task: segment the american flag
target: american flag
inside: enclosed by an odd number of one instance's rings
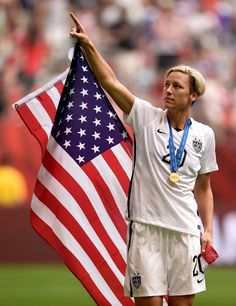
[[[134,305],[130,298],[124,297],[123,290],[126,256],[126,223],[124,219],[132,161],[131,156],[131,139],[100,86],[96,80],[78,45],[76,45],[70,69],[66,72],[33,94],[24,98],[15,105],[17,111],[32,133],[40,142],[43,152],[43,160],[38,176],[31,205],[31,223],[34,229],[58,252],[68,267],[82,283],[98,305]]]
[[[42,164],[40,168],[31,205],[30,221],[33,227],[57,252],[71,271],[80,281],[98,305],[134,305],[133,299],[124,296],[123,288],[126,262],[126,235],[127,225],[124,219],[129,185],[132,168],[132,141],[101,87],[98,83],[80,49],[77,43],[70,69],[43,87],[14,104],[16,110],[30,131],[38,140],[42,149]]]

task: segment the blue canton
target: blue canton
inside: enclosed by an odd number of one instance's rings
[[[81,51],[77,43],[71,65],[64,87],[57,111],[54,124],[52,130],[52,135],[60,146],[81,166],[112,147],[124,140],[128,140],[128,134],[101,87],[98,83]]]

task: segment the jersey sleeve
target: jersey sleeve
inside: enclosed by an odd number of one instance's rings
[[[161,113],[161,109],[157,108],[153,106],[148,102],[144,100],[137,97],[135,97],[135,100],[130,112],[129,115],[124,115],[124,119],[127,124],[135,133],[139,131],[141,129],[148,123],[153,120],[158,120],[158,114],[160,117]]]
[[[215,136],[213,130],[209,127],[208,127],[206,136],[205,140],[205,144],[206,144],[204,149],[201,161],[201,167],[199,173],[200,174],[202,174],[212,172],[218,170],[218,167],[216,159],[215,146]]]

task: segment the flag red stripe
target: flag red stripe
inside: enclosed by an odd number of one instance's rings
[[[130,138],[129,140],[125,142],[126,141],[123,141],[120,143],[125,151],[126,151],[127,155],[131,158],[129,159],[132,159],[132,152],[133,142]]]
[[[42,153],[42,157],[43,155],[45,150],[48,142],[48,136],[47,134],[39,123],[39,121],[35,117],[31,111],[28,107],[27,104],[23,104],[19,106],[21,107],[16,108],[16,110],[19,115],[29,130],[32,134],[38,141],[41,147]]]
[[[115,154],[114,154],[112,150],[107,150],[107,151],[103,153],[103,158],[104,158],[118,180],[127,197],[128,194],[128,191],[130,179],[129,178],[124,170]]]
[[[96,168],[92,163],[86,163],[82,168],[82,169],[90,179],[93,183],[93,184],[103,203],[106,210],[114,224],[124,241],[125,243],[126,241],[126,224],[123,217],[120,212],[115,201],[113,196],[109,188],[105,182],[102,176]]]
[[[99,218],[92,204],[84,191],[81,187],[60,164],[58,164],[56,160],[46,151],[43,162],[43,164],[48,171],[64,186],[77,202],[93,228],[110,254],[116,254],[117,248],[115,244],[109,235],[106,231],[103,224]],[[125,263],[121,255],[114,257],[114,261],[118,269],[124,274],[125,268]]]
[[[58,91],[61,96],[64,86],[64,85],[62,81],[57,82],[54,86],[55,86],[55,87]]]
[[[55,106],[50,96],[45,92],[44,92],[37,96],[37,100],[39,100],[41,104],[48,114],[52,122],[54,122],[54,121],[56,110]]]
[[[42,185],[38,180],[35,187],[35,194],[39,200],[43,203],[47,203],[47,207],[55,214],[57,218],[67,229],[73,236],[83,249],[86,253],[89,252],[90,258],[94,264],[97,268],[104,279],[109,279],[109,286],[113,292],[119,300],[119,292],[123,292],[123,285],[119,281],[114,273],[108,264],[104,259],[82,228],[76,221],[73,217],[57,199],[48,191],[44,185]]]
[[[31,210],[30,213],[30,217],[31,225],[42,238],[59,254],[67,266],[71,271],[81,282],[85,288],[96,302],[100,305],[111,305],[97,287],[86,270],[81,264],[75,256],[67,249],[54,233],[50,227],[45,223]]]

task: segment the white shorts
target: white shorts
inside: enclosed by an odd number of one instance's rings
[[[128,239],[127,266],[125,280],[125,295],[134,297],[155,296],[160,296],[167,295],[172,296],[189,295],[206,290],[204,272],[200,260],[200,239],[199,237],[147,224],[131,221],[128,230]]]

